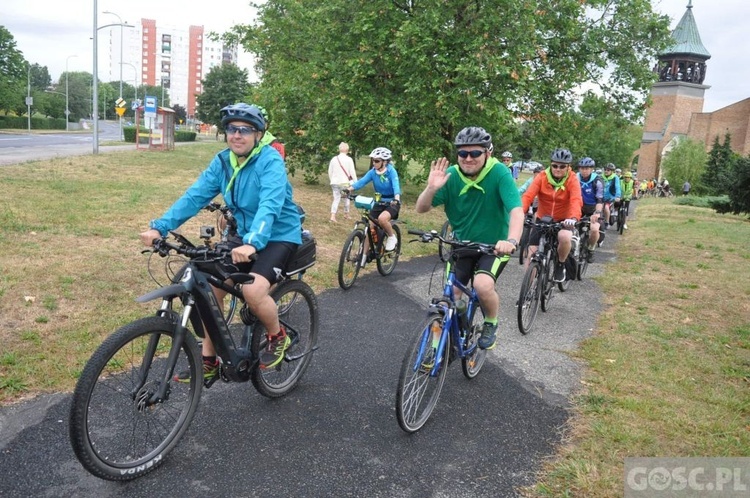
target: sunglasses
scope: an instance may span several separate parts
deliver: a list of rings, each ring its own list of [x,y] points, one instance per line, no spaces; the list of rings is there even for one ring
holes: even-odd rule
[[[475,159],[480,157],[481,156],[486,152],[482,150],[473,150],[469,151],[465,150],[458,150],[457,153],[458,157],[465,159],[470,156],[470,157]]]
[[[568,164],[556,164],[552,163],[551,166],[551,168],[560,170],[565,169],[568,167]]]
[[[225,130],[228,135],[233,135],[237,132],[244,136],[249,135],[258,131],[254,128],[249,126],[240,126],[229,124]]]
[[[372,159],[373,164],[374,163],[378,163],[378,164],[382,162],[384,162],[380,159]]]

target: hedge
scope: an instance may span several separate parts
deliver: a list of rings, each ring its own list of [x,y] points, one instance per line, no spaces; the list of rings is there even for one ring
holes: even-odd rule
[[[32,130],[65,130],[66,126],[65,119],[59,118],[48,118],[31,116],[31,126]],[[28,129],[28,117],[24,116],[14,116],[0,115],[0,129]]]

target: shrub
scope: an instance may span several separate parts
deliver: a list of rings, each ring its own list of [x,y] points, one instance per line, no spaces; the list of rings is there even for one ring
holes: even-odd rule
[[[123,134],[125,142],[135,143],[136,139],[136,127],[123,127]],[[150,129],[141,127],[140,132],[142,134],[148,134]]]
[[[184,131],[180,130],[175,132],[175,142],[194,142],[196,139],[196,132],[190,131]]]

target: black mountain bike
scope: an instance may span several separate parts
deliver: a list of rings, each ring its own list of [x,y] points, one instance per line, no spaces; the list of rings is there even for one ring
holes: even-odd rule
[[[69,419],[69,434],[74,453],[85,469],[99,478],[116,481],[136,479],[159,466],[185,433],[195,414],[203,387],[210,386],[213,381],[204,381],[200,348],[193,334],[212,339],[220,359],[220,377],[223,381],[245,382],[250,380],[261,395],[274,398],[284,395],[295,388],[308,366],[317,347],[319,311],[314,292],[304,281],[288,277],[298,267],[309,266],[310,253],[302,244],[291,258],[283,280],[272,288],[271,295],[277,304],[279,320],[292,342],[283,360],[275,369],[259,369],[258,358],[267,341],[264,328],[244,303],[239,312],[245,325],[241,337],[234,337],[211,288],[221,288],[243,302],[241,288],[224,282],[228,280],[235,284],[250,283],[254,277],[246,273],[237,273],[232,264],[229,247],[196,247],[182,235],[172,232],[176,243],[165,238],[156,240],[151,254],[163,256],[175,253],[189,259],[174,275],[171,284],[139,297],[138,302],[161,301],[155,315],[137,320],[122,327],[107,338],[94,353],[83,369],[72,397]],[[174,381],[173,374],[188,369],[190,381],[186,383]]]
[[[587,273],[589,254],[593,252],[589,247],[590,233],[590,217],[585,216],[578,223],[576,227],[580,234],[579,238],[576,276],[579,281],[583,279]]]
[[[361,219],[356,221],[354,228],[345,241],[339,260],[338,271],[338,281],[341,288],[345,290],[351,288],[355,281],[361,268],[368,262],[375,260],[378,272],[384,276],[390,275],[394,270],[399,258],[401,250],[401,235],[398,220],[391,220],[392,227],[397,238],[396,247],[390,251],[385,251],[385,244],[386,234],[377,221],[369,216],[370,210],[377,205],[385,205],[389,203],[377,201],[371,198],[362,196],[354,196],[349,193],[349,198],[354,200],[355,206],[362,211]],[[366,256],[364,250],[366,236],[368,241],[368,250]]]
[[[628,211],[626,201],[621,200],[618,207],[617,216],[617,230],[620,235],[623,235],[624,227],[626,223]]]
[[[557,286],[562,292],[566,289],[569,282],[554,282],[554,270],[557,259],[557,234],[562,228],[562,223],[554,223],[550,217],[546,216],[535,222],[526,222],[541,232],[540,242],[536,252],[530,256],[529,264],[522,281],[517,308],[517,320],[519,331],[523,334],[528,334],[531,330],[540,306],[543,311],[548,311],[554,296],[554,290]]]

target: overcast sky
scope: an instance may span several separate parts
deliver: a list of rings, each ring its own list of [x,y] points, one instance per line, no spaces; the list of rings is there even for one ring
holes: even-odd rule
[[[30,62],[47,66],[54,82],[64,70],[67,58],[69,71],[92,71],[93,0],[0,0],[0,23],[11,32],[19,49]],[[712,56],[707,65],[705,84],[712,87],[706,91],[704,111],[709,112],[750,97],[750,68],[747,51],[750,28],[750,0],[692,0],[693,12],[704,45]],[[118,22],[117,17],[101,13],[105,11],[115,11],[125,23],[138,24],[141,18],[155,19],[158,24],[179,26],[202,25],[208,31],[222,32],[235,24],[252,22],[254,12],[247,0],[219,0],[216,4],[210,3],[187,2],[183,0],[98,0],[99,25]],[[655,11],[670,16],[672,29],[685,12],[689,0],[652,0]],[[251,68],[251,57],[241,52],[239,62],[242,67]],[[108,36],[107,30],[100,30],[99,51],[103,55],[107,49],[102,39]],[[100,75],[107,71],[100,57]]]

